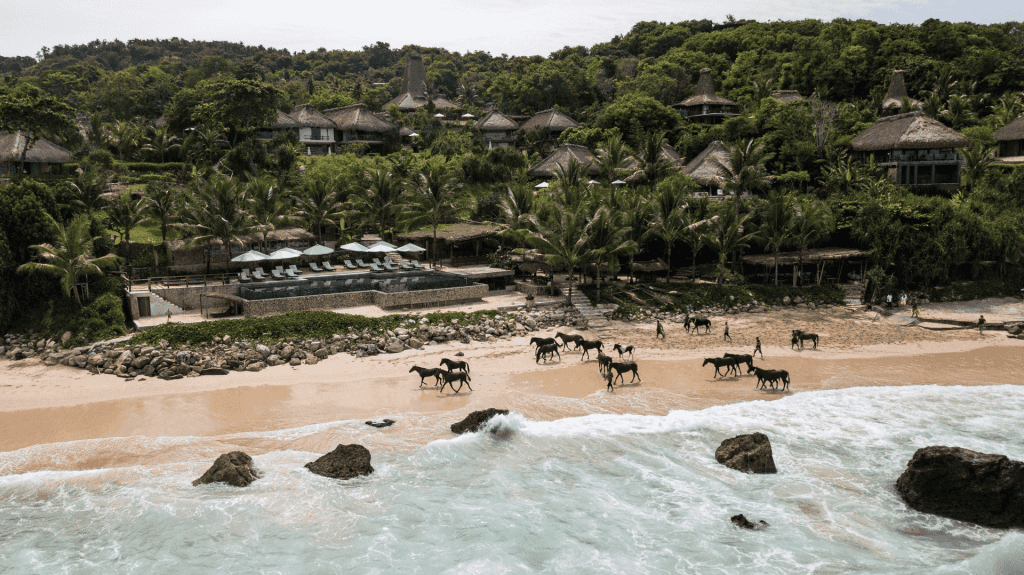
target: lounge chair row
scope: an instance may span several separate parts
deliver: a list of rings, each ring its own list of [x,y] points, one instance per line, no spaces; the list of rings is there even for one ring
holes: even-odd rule
[[[283,265],[272,269],[268,277],[261,267],[258,267],[252,271],[251,276],[248,269],[243,269],[238,276],[241,283],[266,281],[268,279],[282,280],[298,278],[302,273],[294,264],[285,269]],[[322,269],[313,262],[310,265],[310,269],[314,271],[336,271],[328,262],[322,263]]]
[[[349,269],[369,269],[376,272],[385,271],[410,270],[422,270],[427,269],[416,260],[409,262],[403,260],[396,264],[390,257],[386,257],[383,263],[378,258],[374,258],[370,264],[366,264],[360,259],[356,259],[354,265],[351,260],[345,260],[344,265]]]

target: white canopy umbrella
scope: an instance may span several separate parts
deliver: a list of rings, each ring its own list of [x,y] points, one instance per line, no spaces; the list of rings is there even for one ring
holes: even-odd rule
[[[466,113],[461,116],[463,118],[475,118],[475,116],[474,115],[470,113]]]
[[[281,260],[294,258],[299,257],[303,253],[296,250],[289,248],[283,248],[269,254],[267,259],[276,260]]]
[[[367,252],[367,247],[354,241],[350,243],[346,244],[339,247],[338,250],[348,251],[353,252]]]
[[[335,251],[328,247],[321,245],[317,244],[307,249],[302,251],[302,255],[313,256],[321,256],[333,253]]]
[[[231,259],[232,262],[250,262],[261,261],[269,258],[267,255],[255,250],[250,250]]]
[[[544,189],[542,188],[547,188],[549,187],[549,183],[547,182],[541,182],[535,186],[535,188]]]
[[[434,117],[439,118],[443,118],[444,116],[444,114],[440,113],[438,113],[434,115]]]
[[[398,247],[385,241],[378,241],[370,246],[370,250],[371,249],[381,246],[387,248],[392,251]]]
[[[395,247],[389,247],[382,245],[374,245],[367,249],[367,252],[372,253],[388,253],[393,251],[397,251]]]
[[[409,137],[417,137],[421,136],[417,133],[413,132],[414,133],[409,134]]]
[[[409,253],[410,252],[424,252],[427,250],[412,243],[408,243],[404,245],[397,248],[396,251],[401,252]]]
[[[594,180],[590,180],[586,183],[588,183],[588,185],[598,184],[599,182]]]
[[[621,180],[616,180],[612,182],[612,185],[623,185],[627,183]]]

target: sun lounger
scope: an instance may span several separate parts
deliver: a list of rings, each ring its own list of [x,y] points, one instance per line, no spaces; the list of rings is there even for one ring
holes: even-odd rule
[[[352,280],[351,278],[346,280],[344,285],[351,285],[353,282],[353,278]]]
[[[383,265],[379,258],[373,258],[372,262],[378,266],[382,266]]]
[[[321,263],[322,268],[327,271],[332,271],[330,272],[336,271],[334,267],[327,261],[325,261]]]
[[[356,262],[359,268],[370,268],[370,265],[364,263],[361,259],[357,259]]]
[[[420,264],[419,264],[418,260],[412,260],[410,263],[414,269],[422,270],[426,268]]]
[[[384,263],[383,266],[386,270],[391,271],[396,271],[400,268],[394,265],[389,261]]]
[[[248,270],[243,269],[238,275],[240,283],[244,283],[251,282],[252,278],[248,274]]]
[[[279,268],[271,270],[272,277],[277,280],[283,280],[287,278],[278,270],[280,269],[284,269],[279,267]],[[275,290],[277,289],[276,287]]]
[[[317,272],[318,272],[325,271],[319,267],[316,263],[317,262],[311,262],[309,263],[309,267],[312,271]]]
[[[285,275],[289,278],[296,279],[300,276],[292,269],[294,268],[290,268],[285,270]]]
[[[399,267],[403,270],[414,270],[415,268],[410,265],[407,261],[403,260],[399,263]]]
[[[290,265],[287,271],[291,272],[297,276],[302,274],[303,273],[299,270],[297,268],[293,263],[292,265]]]
[[[261,269],[258,268],[252,271],[251,276],[254,281],[261,282],[267,279]]]
[[[349,260],[344,260],[344,264],[347,269],[358,269],[359,267],[354,264]]]
[[[383,268],[379,267],[376,263],[373,263],[368,266],[371,270],[372,271],[376,272],[380,272],[387,271]]]

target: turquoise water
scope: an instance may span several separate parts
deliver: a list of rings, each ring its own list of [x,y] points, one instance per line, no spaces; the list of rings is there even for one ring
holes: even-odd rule
[[[758,401],[658,416],[596,415],[545,422],[529,421],[514,413],[491,421],[503,434],[481,433],[433,441],[395,440],[373,451],[374,475],[342,483],[310,474],[302,465],[321,455],[290,448],[253,457],[265,476],[247,488],[189,485],[210,463],[208,456],[159,465],[76,471],[10,472],[27,460],[82,458],[131,442],[134,451],[181,449],[210,439],[172,438],[95,440],[28,448],[0,456],[0,573],[368,573],[816,573],[1021,573],[1024,533],[989,529],[913,512],[897,496],[892,486],[917,447],[950,444],[1024,460],[1020,423],[1024,407],[1024,388],[1016,386],[963,387],[924,386],[808,392],[770,402]],[[743,475],[716,464],[712,454],[723,438],[760,430],[772,439],[778,475]],[[338,422],[304,428],[223,438],[226,445],[256,439],[297,441],[306,435],[336,433],[339,441],[381,432],[356,422]],[[741,531],[728,521],[736,512],[772,525],[764,532]],[[407,421],[434,433],[451,421],[399,415],[395,435]]]

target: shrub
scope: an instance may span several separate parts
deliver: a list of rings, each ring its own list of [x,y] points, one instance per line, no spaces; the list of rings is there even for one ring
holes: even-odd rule
[[[629,320],[638,317],[643,313],[640,307],[634,304],[623,304],[614,310],[611,315],[613,318],[621,320]]]
[[[185,167],[185,163],[181,162],[151,163],[152,162],[126,162],[119,164],[130,172],[143,173],[174,173],[180,171]]]
[[[1000,280],[978,280],[980,281],[961,282],[945,286],[932,288],[927,291],[927,298],[932,301],[964,301],[988,298],[1017,297],[1021,296],[1020,286],[1016,283]]]

